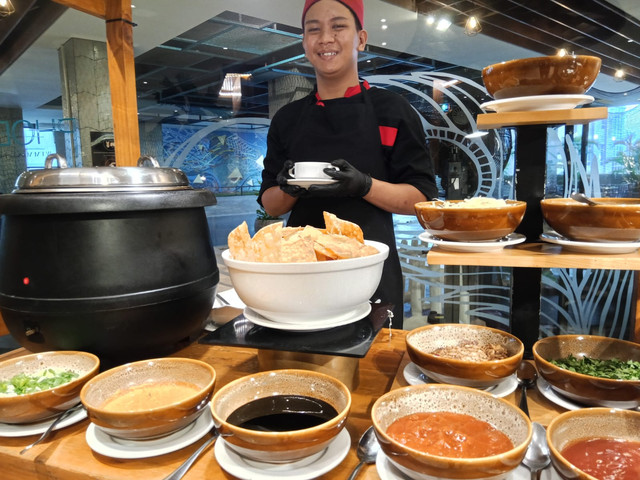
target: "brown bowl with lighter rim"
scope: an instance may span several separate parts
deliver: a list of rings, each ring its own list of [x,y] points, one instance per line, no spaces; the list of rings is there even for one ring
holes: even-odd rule
[[[188,358],[167,357],[139,361],[118,366],[101,373],[85,384],[81,392],[81,399],[92,423],[110,436],[130,440],[144,440],[162,437],[185,427],[194,421],[202,414],[208,414],[208,405],[212,395],[217,373],[212,366],[202,361]]]
[[[598,377],[572,371],[557,365],[551,362],[567,358],[570,355],[579,360],[588,357],[596,361],[617,359],[624,362],[631,361],[640,362],[640,344],[633,342],[607,337],[591,335],[559,335],[542,338],[534,344],[532,350],[536,366],[540,374],[558,394],[586,406],[597,406],[630,409],[640,407],[640,380],[626,380]]]
[[[510,402],[478,389],[451,385],[425,384],[395,389],[380,397],[373,405],[371,415],[376,434],[386,459],[410,478],[416,480],[466,479],[491,480],[511,478],[509,474],[518,467],[532,438],[532,425],[527,415]],[[450,443],[456,446],[452,449],[465,448],[456,444],[459,437],[453,433],[461,430],[467,444],[471,444],[473,439],[464,433],[464,425],[471,423],[463,419],[449,429],[445,421],[448,413],[468,415],[474,418],[469,421],[479,420],[486,423],[508,438],[510,442],[504,449],[490,455],[486,455],[487,437],[482,437],[480,449],[485,456],[477,455],[464,458],[436,454],[436,451],[409,446],[388,433],[389,427],[397,421],[409,416],[430,413],[433,421],[425,425],[423,430],[432,430],[425,435],[431,438],[445,438],[450,434]]]
[[[570,198],[550,198],[539,201],[545,221],[558,233],[572,241],[597,242],[633,242],[640,241],[640,198],[593,198],[599,205],[591,206],[574,200]]]
[[[613,479],[639,479],[640,461],[637,454],[640,441],[640,412],[635,411],[605,408],[585,408],[565,412],[554,418],[547,427],[547,442],[549,446],[552,465],[563,480],[597,480],[602,478]],[[574,464],[567,459],[567,448],[571,447],[582,450],[580,443],[585,441],[598,442],[611,441],[607,450],[601,449],[599,455],[587,455],[583,453],[572,459]],[[621,468],[624,463],[628,466],[634,463],[634,454],[623,454],[619,449],[624,446],[624,442],[631,442],[628,446],[635,455],[635,469],[627,471],[625,477]],[[582,464],[590,456],[596,457],[597,465]],[[599,469],[613,469],[607,473]]]
[[[598,57],[583,55],[571,55],[559,56],[553,56],[535,57],[511,60],[487,66],[482,71],[482,78],[488,93],[497,100],[520,97],[543,95],[580,95],[585,94],[595,81],[600,70],[602,60]]]
[[[406,337],[406,346],[407,352],[413,363],[429,378],[438,382],[478,388],[486,388],[497,384],[514,373],[523,359],[524,345],[517,337],[504,331],[480,325],[466,324],[432,324],[411,330]]]
[[[0,363],[0,422],[11,424],[31,423],[40,421],[58,414],[79,403],[82,386],[98,373],[100,362],[97,356],[88,352],[74,351],[49,351],[6,360]],[[69,372],[69,380],[47,389],[22,393],[13,386],[11,380],[18,376],[23,379],[28,377],[40,379],[39,384],[49,383],[44,378],[62,378]]]
[[[415,203],[414,208],[418,220],[427,233],[445,240],[467,242],[498,240],[514,232],[521,222],[524,216],[526,208],[526,202],[520,201],[475,197],[470,199],[443,201],[439,200]]]
[[[297,369],[283,369],[261,372],[246,376],[229,383],[217,391],[212,400],[211,407],[214,423],[229,448],[248,460],[272,463],[286,463],[307,458],[324,450],[344,429],[351,406],[351,395],[349,389],[340,381],[333,377],[319,372]]]

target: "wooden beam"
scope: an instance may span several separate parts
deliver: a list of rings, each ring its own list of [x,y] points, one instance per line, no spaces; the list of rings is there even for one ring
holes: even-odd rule
[[[106,20],[106,37],[114,135],[116,158],[116,164],[120,166],[135,166],[140,155],[140,148],[134,59],[132,9],[130,0],[53,0],[53,1]]]
[[[106,19],[107,3],[114,3],[109,0],[52,0],[55,2],[60,4],[97,17],[102,19]],[[114,2],[119,3],[121,2]]]
[[[113,119],[116,162],[117,166],[135,166],[140,155],[140,147],[133,43],[133,34],[132,11],[130,0],[109,0],[106,4],[106,20],[107,48]]]

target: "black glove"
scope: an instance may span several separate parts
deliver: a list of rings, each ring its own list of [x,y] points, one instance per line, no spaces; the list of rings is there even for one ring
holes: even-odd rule
[[[288,171],[293,168],[294,162],[290,160],[284,162],[282,170],[277,174],[276,180],[281,190],[287,194],[294,197],[302,197],[308,195],[308,190],[299,186],[295,185],[290,185],[287,181],[292,178]]]
[[[339,169],[325,168],[324,172],[331,177],[339,181],[335,183],[326,185],[311,185],[308,190],[309,196],[318,197],[355,197],[357,198],[365,196],[371,188],[372,180],[370,175],[362,173],[344,159],[338,159],[331,162],[331,164]]]

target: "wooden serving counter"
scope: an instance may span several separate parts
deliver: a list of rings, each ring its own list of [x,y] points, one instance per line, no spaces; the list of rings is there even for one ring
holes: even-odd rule
[[[2,469],[1,477],[11,479],[84,480],[88,479],[113,480],[143,480],[162,479],[176,468],[202,444],[207,437],[175,452],[147,459],[124,460],[110,458],[93,452],[85,441],[85,433],[90,421],[86,420],[54,432],[50,439],[34,447],[21,456],[19,452],[25,446],[35,440],[38,436],[18,437],[0,437],[0,465]],[[357,442],[363,432],[371,425],[370,416],[371,408],[376,399],[391,389],[407,386],[402,370],[410,361],[405,353],[405,338],[408,331],[381,329],[365,358],[358,359],[357,378],[352,390],[352,408],[346,427],[350,435],[352,445],[348,454],[341,464],[320,478],[326,480],[347,478],[358,462],[356,451]],[[204,345],[195,343],[172,355],[199,359],[211,364],[217,371],[216,389],[237,378],[259,371],[259,350],[246,348]],[[223,471],[217,463],[211,445],[185,475],[185,480],[235,478]],[[530,414],[533,420],[546,424],[564,409],[553,404],[533,390],[528,390]],[[364,466],[358,480],[379,480],[375,465]],[[30,353],[22,348],[0,356],[0,361]],[[505,398],[514,403],[520,398],[516,391]]]

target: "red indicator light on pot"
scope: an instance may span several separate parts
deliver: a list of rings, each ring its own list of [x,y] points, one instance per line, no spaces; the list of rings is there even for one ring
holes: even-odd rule
[[[23,284],[25,285],[29,285],[30,281],[29,277],[24,277],[23,280]]]

